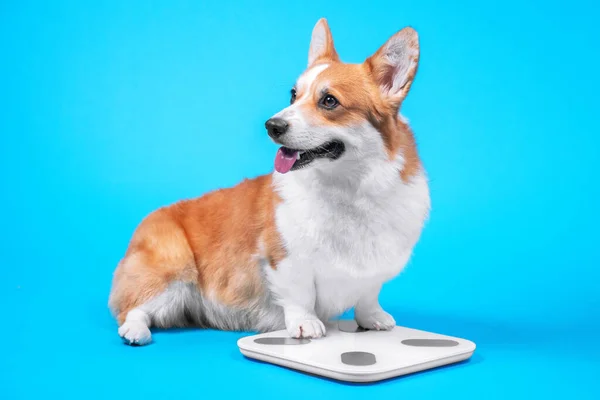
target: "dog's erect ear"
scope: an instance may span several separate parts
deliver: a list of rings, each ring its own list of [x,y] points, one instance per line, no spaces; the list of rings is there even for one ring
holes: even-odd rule
[[[407,27],[394,34],[373,56],[368,58],[365,62],[378,86],[379,86],[383,96],[390,101],[391,101],[397,108],[406,96],[415,77],[419,60],[419,41],[417,32],[413,28]]]
[[[336,50],[335,51],[333,40],[329,26],[325,18],[321,18],[316,24],[313,30],[309,51],[308,64],[310,66],[316,62],[321,60],[334,61],[339,60]]]

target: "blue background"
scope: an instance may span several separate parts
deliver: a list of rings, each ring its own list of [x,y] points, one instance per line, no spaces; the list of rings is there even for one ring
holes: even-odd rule
[[[598,330],[600,326],[599,178],[600,140],[598,126],[599,59],[598,4],[591,1],[384,1],[308,2],[258,1],[243,3],[180,1],[32,2],[0,2],[1,259],[0,280],[1,319],[0,397],[7,399],[58,398],[144,398],[217,396],[221,398],[318,398],[329,396],[428,398],[600,398]],[[141,349],[124,346],[106,306],[111,276],[137,223],[154,208],[271,171],[276,148],[265,135],[264,120],[287,104],[290,86],[305,67],[310,34],[314,24],[323,15],[329,20],[340,56],[347,62],[361,62],[397,30],[411,24],[421,33],[421,65],[403,111],[412,123],[431,182],[433,211],[411,263],[402,275],[384,288],[381,301],[402,325],[469,338],[479,346],[471,362],[373,385],[346,385],[243,359],[235,344],[242,333],[190,330],[154,333],[155,344]]]

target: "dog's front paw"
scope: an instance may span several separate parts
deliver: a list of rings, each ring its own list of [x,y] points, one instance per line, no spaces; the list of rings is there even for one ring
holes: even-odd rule
[[[358,325],[366,329],[375,330],[391,330],[396,326],[396,322],[394,318],[388,313],[382,310],[378,310],[376,311],[365,315],[363,314],[358,314],[354,316]]]
[[[294,338],[320,338],[326,334],[326,330],[324,325],[319,319],[315,318],[309,319],[303,319],[291,321],[287,326],[288,333]]]

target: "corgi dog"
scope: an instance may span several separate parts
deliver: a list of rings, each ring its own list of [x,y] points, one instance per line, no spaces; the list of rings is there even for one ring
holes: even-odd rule
[[[284,329],[294,338],[320,338],[326,334],[326,322],[353,308],[356,322],[365,329],[388,330],[396,325],[395,319],[380,306],[378,298],[383,284],[398,275],[407,263],[429,214],[430,198],[426,173],[418,155],[414,137],[406,119],[400,115],[400,108],[414,80],[419,60],[419,42],[417,32],[409,27],[400,30],[361,64],[344,64],[338,57],[327,21],[321,18],[313,28],[308,57],[308,65],[291,90],[291,103],[266,121],[266,132],[279,145],[272,173],[243,181],[236,186],[218,190],[156,210],[139,224],[113,277],[109,306],[119,325],[118,333],[128,345],[144,345],[151,342],[151,326],[162,328],[192,326],[229,330],[263,332]]]

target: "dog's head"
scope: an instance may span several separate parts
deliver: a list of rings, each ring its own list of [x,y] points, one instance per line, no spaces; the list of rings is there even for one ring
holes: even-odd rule
[[[415,76],[419,59],[419,44],[417,32],[411,28],[404,28],[391,37],[376,53],[360,64],[349,64],[341,62],[336,51],[327,21],[321,18],[314,28],[310,45],[307,70],[300,76],[291,91],[290,105],[276,114],[266,122],[267,131],[273,140],[282,146],[277,153],[274,167],[280,174],[303,168],[333,168],[343,160],[352,163],[371,157],[394,159],[405,142],[412,142],[412,136],[398,115],[401,104],[408,92]]]

